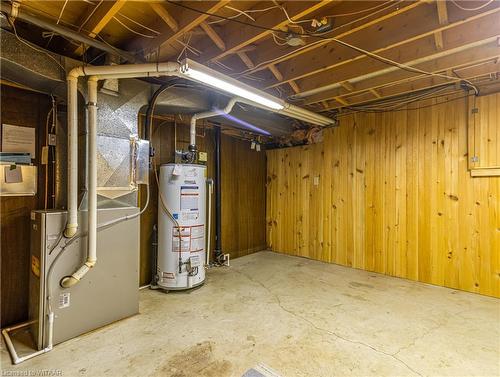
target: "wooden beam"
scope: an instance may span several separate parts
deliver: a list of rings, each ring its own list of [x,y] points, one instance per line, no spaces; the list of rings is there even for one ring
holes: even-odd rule
[[[272,72],[276,79],[280,81],[283,80],[283,76],[281,72],[280,72],[276,66],[271,64],[271,65],[268,66],[269,70]]]
[[[129,49],[133,50],[138,49],[143,49],[145,52],[145,56],[152,55],[150,54],[160,49],[160,59],[164,59],[166,56],[164,49],[172,44],[186,33],[197,27],[208,18],[210,17],[209,13],[215,13],[227,4],[228,4],[230,0],[222,0],[218,1],[201,1],[197,2],[196,9],[201,12],[196,12],[179,7],[179,13],[175,15],[178,26],[178,30],[175,32],[165,33],[150,41],[146,41],[142,38],[138,38],[130,44]]]
[[[223,51],[227,48],[224,42],[211,25],[210,26],[206,21],[200,23],[200,26],[208,36],[221,51]]]
[[[292,89],[294,92],[295,94],[300,93],[300,89],[298,85],[295,81],[290,81],[289,84]]]
[[[267,68],[266,61],[272,61],[274,65],[283,62],[287,62],[287,69],[283,72],[285,77],[292,76],[292,65],[301,73],[294,75],[298,80],[302,74],[306,74],[310,71],[326,70],[329,65],[324,62],[338,61],[338,44],[326,39],[313,45],[295,49],[284,57],[282,51],[272,47],[274,42],[270,41],[267,45],[261,45],[261,54],[259,54],[259,61],[254,63],[259,67],[253,71],[256,72]],[[384,21],[389,21],[393,18],[411,11],[417,7],[421,7],[424,3],[420,2],[414,2],[410,3],[403,3],[403,6],[394,10],[388,10],[374,18],[358,25],[354,24],[348,28],[341,28],[339,32],[335,34],[329,35],[338,39],[343,39],[352,35],[358,35],[360,40],[367,41],[366,35],[357,34],[369,28],[378,28],[380,23]],[[321,58],[312,59],[310,53],[317,54],[317,49],[321,49],[329,52],[326,54],[322,54]],[[376,38],[369,38],[370,44],[383,42]],[[327,48],[327,44],[331,44],[331,48]],[[297,60],[300,64],[294,64]],[[401,33],[400,29],[397,33]]]
[[[82,25],[83,29],[88,30],[88,36],[94,39],[111,20],[122,8],[125,4],[127,0],[110,0],[99,3],[98,7],[99,7],[85,25]],[[82,55],[86,48],[82,45],[75,50],[75,54]]]
[[[372,94],[377,98],[381,98],[381,96],[379,92],[374,88],[370,88],[369,90],[371,94]]]
[[[438,20],[440,25],[445,25],[449,23],[448,16],[446,1],[441,1],[437,0],[436,3],[437,10],[438,16]],[[434,34],[435,45],[438,50],[440,50],[444,48],[443,38],[443,34],[442,31],[439,31]]]
[[[425,71],[436,73],[471,65],[472,64],[494,59],[498,56],[499,52],[490,37],[490,43],[481,45],[477,45],[466,50],[458,51],[439,57],[432,58],[428,61],[414,66]],[[304,104],[311,104],[340,96],[351,96],[357,94],[361,94],[372,88],[376,88],[378,92],[382,95],[385,88],[403,83],[407,83],[428,76],[422,74],[417,76],[413,73],[396,69],[395,71],[389,72],[360,81],[356,84],[356,91],[352,92],[348,92],[340,88],[317,94],[306,98]],[[439,82],[450,82],[450,79],[443,79]]]
[[[476,44],[482,44],[490,38],[494,38],[498,33],[498,28],[493,20],[498,19],[498,11],[483,18],[475,18],[470,22],[478,23],[482,27],[477,27],[466,22],[460,21],[450,34],[450,38],[445,49],[437,53],[433,44],[433,32],[423,38],[419,38],[409,43],[399,44],[394,48],[384,51],[384,57],[410,65],[448,55],[463,50],[469,49]],[[370,58],[362,56],[349,61],[349,64],[345,62],[335,64],[335,81],[331,80],[331,72],[322,72],[313,76],[308,76],[308,80],[298,81],[304,93],[311,89],[325,87],[324,83],[328,81],[332,84],[348,80],[358,81],[360,76],[369,74],[375,76],[378,72],[389,73],[384,70],[398,71],[398,69]],[[339,90],[333,87],[330,89],[326,88],[320,94],[308,96],[307,101],[318,102],[325,98],[331,98],[339,95]]]
[[[389,95],[382,95],[381,99],[387,99],[392,98],[399,97],[410,94],[415,91],[415,87],[419,90],[430,90],[430,89],[442,87],[442,83],[437,84],[430,78],[424,78],[422,83],[418,83],[420,84],[411,88],[407,87],[405,88],[401,88],[400,91],[395,91]],[[371,103],[374,101],[373,97],[359,97],[357,98],[350,98],[349,106],[353,106]],[[473,82],[477,82],[481,77],[483,82],[487,82],[485,76],[490,74],[486,72],[482,75],[467,77],[463,78]],[[463,89],[457,89],[453,87],[449,87],[449,93],[463,93]],[[343,106],[335,105],[330,105],[329,108],[320,111],[329,111],[340,108]]]
[[[154,11],[169,27],[173,32],[178,32],[179,28],[177,21],[175,19],[161,4],[157,3],[149,3],[150,6]]]
[[[482,27],[469,28],[465,25],[457,29],[456,38],[450,40],[445,50],[436,52],[430,40],[432,36],[408,45],[403,49],[396,49],[384,55],[390,59],[399,58],[400,62],[413,66],[432,71],[442,65],[438,62],[448,60],[450,55],[458,56],[453,63],[455,65],[466,63],[463,59],[476,60],[478,55],[491,54],[495,50],[494,42],[498,29],[495,23],[481,22]],[[356,80],[356,90],[363,90],[390,82],[390,78],[404,78],[416,75],[379,62],[368,59],[360,59],[348,65],[339,66],[335,71],[335,76],[339,83],[346,80]],[[332,98],[344,94],[350,93],[338,84],[333,88],[335,81],[331,80],[332,87],[306,97],[306,103],[320,102],[326,98]],[[303,93],[308,88],[320,88],[328,76],[321,74],[300,82]],[[369,75],[370,79],[362,80],[363,75]],[[448,68],[450,65],[440,67],[444,69]],[[467,34],[463,33],[462,29],[467,30]],[[462,55],[454,55],[463,51]],[[367,87],[365,83],[373,83]]]
[[[248,69],[251,69],[255,67],[254,63],[252,61],[249,57],[245,52],[240,51],[236,53]]]
[[[229,23],[225,26],[226,44],[226,50],[223,52],[211,50],[205,50],[203,58],[204,62],[222,59],[230,55],[235,53],[243,48],[260,40],[270,35],[271,31],[257,28],[250,26],[244,26],[234,23]],[[341,0],[322,0],[317,2],[303,1],[288,1],[282,2],[282,6],[284,7],[292,20],[299,20],[329,4],[340,1]],[[258,25],[264,28],[271,29],[280,29],[288,25],[289,23],[281,9],[276,8],[262,14],[258,20]],[[262,8],[262,4],[257,4],[256,8]]]
[[[439,25],[445,25],[449,23],[448,16],[447,5],[447,1],[443,1],[438,0],[436,3],[438,14]]]
[[[467,18],[462,18],[463,13],[454,13],[453,16],[456,21],[447,25],[439,25],[438,21],[435,16],[435,11],[432,7],[416,8],[411,15],[429,19],[429,22],[421,22],[401,30],[400,23],[395,19],[385,25],[385,28],[379,28],[380,25],[375,26],[375,30],[370,29],[365,31],[377,37],[368,39],[365,33],[353,36],[346,40],[350,43],[393,60],[406,61],[405,55],[416,57],[424,50],[435,53],[434,41],[429,45],[425,38],[430,37],[434,38],[434,33],[440,31],[449,31],[447,44],[454,44],[462,32],[466,39],[470,33],[478,34],[476,28],[486,28],[490,30],[498,24],[498,15],[500,8],[496,8],[482,13],[473,14]],[[270,88],[284,84],[289,80],[296,81],[308,77],[315,76],[301,85],[303,92],[322,85],[330,81],[334,69],[337,78],[337,70],[344,65],[350,65],[357,61],[363,61],[362,66],[372,63],[373,59],[349,49],[333,44],[331,49],[324,48],[324,53],[312,59],[308,54],[296,57],[292,60],[281,63],[284,80],[268,86]],[[481,26],[475,27],[469,24],[482,19]],[[365,69],[357,70],[362,73]],[[498,27],[495,31],[498,35]],[[334,62],[329,64],[324,62]]]
[[[340,97],[336,97],[335,99],[334,97],[334,100],[343,106],[349,106],[349,103],[344,98]]]
[[[444,48],[443,38],[443,34],[442,31],[439,31],[434,33],[434,41],[436,49],[441,50]]]
[[[354,86],[348,81],[342,81],[344,82],[340,82],[340,84],[344,89],[348,91],[352,91],[354,90]]]
[[[401,81],[392,85],[383,87],[378,89],[378,92],[382,98],[391,98],[396,96],[405,95],[417,91],[439,87],[446,83],[447,79],[425,76],[421,76],[417,79]],[[478,65],[470,69],[467,75],[464,75],[463,79],[473,80],[479,77],[484,77],[485,82],[490,82],[491,80],[489,76],[491,72],[496,72],[500,68],[499,64],[490,59],[482,65]],[[357,105],[368,102],[373,101],[373,97],[365,93],[363,93],[356,95],[349,95],[349,101],[350,105]],[[327,110],[331,110],[340,107],[332,104]],[[462,91],[462,89],[457,89],[453,87],[450,87],[451,90],[457,90]],[[334,97],[335,100],[343,97]]]

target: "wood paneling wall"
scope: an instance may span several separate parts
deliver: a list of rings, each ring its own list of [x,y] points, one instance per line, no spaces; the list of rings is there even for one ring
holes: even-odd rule
[[[258,152],[251,149],[249,142],[222,135],[222,167],[222,248],[224,253],[229,253],[232,258],[249,254],[266,248],[265,216],[266,206],[266,163],[265,152]]]
[[[44,95],[20,89],[1,85],[1,123],[31,127],[36,128],[36,159],[31,161],[38,166],[38,194],[34,196],[10,197],[0,197],[0,237],[1,259],[1,323],[2,327],[27,320],[28,314],[29,279],[30,263],[30,211],[44,207],[44,180],[46,165],[40,165],[41,147],[44,141],[46,116],[51,107],[49,97]]]
[[[467,99],[460,99],[430,107],[439,98],[418,103],[419,110],[407,110],[378,114],[359,113],[342,118],[340,127],[324,131],[324,142],[314,145],[267,151],[267,243],[273,251],[310,258],[443,286],[500,297],[500,177],[471,177],[468,167]],[[499,125],[493,116],[483,115],[493,122],[492,128],[498,130]],[[480,101],[493,101],[491,97]],[[500,147],[496,138],[496,151]]]
[[[470,160],[470,167],[479,168],[500,168],[500,93],[480,97],[472,98],[469,102],[469,141],[470,157],[476,157]]]
[[[266,157],[265,152],[256,152],[250,149],[250,143],[222,134],[221,148],[222,160],[222,248],[224,253],[229,253],[232,259],[244,255],[266,248],[265,207],[265,202]],[[156,151],[155,161],[158,168],[160,164],[171,162],[173,158],[174,146],[174,139],[177,138],[177,149],[187,149],[189,142],[189,125],[178,122],[176,127],[172,121],[162,121],[157,119],[153,122],[152,133],[152,144]],[[140,255],[140,284],[148,284],[151,279],[151,239],[153,225],[157,223],[158,203],[158,191],[155,178],[152,171],[150,174],[151,192],[150,204],[144,215],[141,216]],[[207,167],[208,177],[214,178],[214,163],[215,135],[211,128],[197,127],[197,141],[199,150],[208,152],[208,162]],[[213,195],[212,200],[212,221],[211,244],[212,251],[215,244],[215,208]],[[142,187],[141,196],[141,202],[145,201],[145,191]]]

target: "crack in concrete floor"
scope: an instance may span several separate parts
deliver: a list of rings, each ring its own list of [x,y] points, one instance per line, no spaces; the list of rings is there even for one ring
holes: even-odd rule
[[[311,326],[318,331],[331,335],[339,339],[350,343],[355,344],[361,345],[370,349],[380,354],[391,357],[400,363],[404,365],[407,369],[416,374],[420,376],[424,376],[398,357],[396,356],[400,351],[407,347],[401,347],[398,351],[393,354],[380,350],[366,343],[346,338],[328,329],[321,328],[308,319],[285,307],[282,303],[278,295],[271,291],[270,288],[261,282],[252,278],[248,275],[236,269],[233,270],[242,275],[252,282],[259,285],[265,289],[275,300],[278,305],[282,310],[299,319],[307,323]],[[338,307],[343,304],[339,304],[331,307]],[[418,337],[411,342],[414,343],[419,337]],[[329,339],[328,342],[332,343]]]

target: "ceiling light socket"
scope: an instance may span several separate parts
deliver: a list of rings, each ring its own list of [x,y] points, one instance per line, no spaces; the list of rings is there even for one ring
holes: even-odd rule
[[[305,42],[303,38],[294,34],[288,34],[286,37],[287,42],[286,43],[290,46],[294,47],[303,46],[305,45]]]

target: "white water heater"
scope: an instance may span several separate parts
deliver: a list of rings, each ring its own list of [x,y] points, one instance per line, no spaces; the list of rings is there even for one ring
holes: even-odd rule
[[[161,288],[168,290],[177,290],[188,289],[202,284],[205,279],[205,272],[204,263],[205,259],[206,223],[206,166],[194,164],[178,164],[171,163],[160,166],[160,178],[158,213],[158,245],[157,268],[158,278],[157,285]]]

